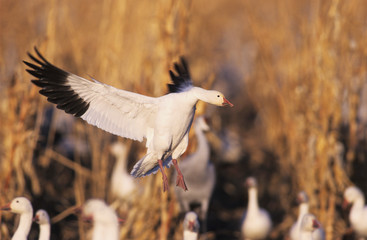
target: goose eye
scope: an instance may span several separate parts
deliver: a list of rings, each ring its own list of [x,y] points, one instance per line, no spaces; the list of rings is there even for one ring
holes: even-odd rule
[[[217,95],[217,97],[220,97],[220,95]]]

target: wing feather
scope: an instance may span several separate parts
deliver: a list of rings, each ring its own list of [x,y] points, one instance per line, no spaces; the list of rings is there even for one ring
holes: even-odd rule
[[[23,62],[32,69],[27,69],[27,72],[37,78],[31,82],[41,88],[40,93],[48,98],[47,100],[57,105],[57,108],[64,110],[65,112],[81,118],[91,124],[111,133],[124,137],[140,141],[147,137],[147,129],[153,126],[158,108],[157,104],[158,102],[157,98],[150,97],[127,91],[118,89],[108,85],[100,83],[96,81],[93,82],[58,68],[47,61],[35,47],[38,58],[28,53],[29,57],[36,63]]]

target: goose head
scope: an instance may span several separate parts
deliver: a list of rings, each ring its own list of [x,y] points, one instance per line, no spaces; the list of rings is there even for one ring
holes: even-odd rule
[[[114,156],[118,157],[119,156],[125,156],[128,151],[128,149],[126,145],[122,143],[118,142],[117,142],[113,144],[112,143],[110,150],[111,148],[111,152]]]
[[[351,204],[352,204],[356,201],[360,199],[363,199],[364,202],[364,196],[360,189],[354,186],[349,186],[344,192],[344,198],[343,207],[346,208]]]
[[[45,210],[41,209],[37,211],[34,218],[33,217],[33,221],[40,225],[45,224],[49,224],[50,222],[49,216],[47,212]]]
[[[317,220],[315,216],[312,214],[305,214],[303,218],[302,219],[301,227],[301,231],[310,232],[312,232],[317,229],[320,228],[320,224]]]
[[[105,224],[118,223],[118,219],[115,213],[104,201],[97,199],[92,199],[87,201],[82,209],[82,216],[83,220],[92,222],[96,223],[97,222],[101,224]]]
[[[187,230],[191,232],[199,232],[200,225],[199,224],[198,217],[196,213],[191,211],[191,212],[186,213],[184,220],[183,225],[184,230]]]
[[[308,203],[309,200],[307,195],[305,191],[302,191],[298,193],[297,196],[297,203],[300,204],[304,203]]]
[[[1,208],[1,210],[8,211],[19,214],[26,213],[33,213],[33,208],[31,203],[27,198],[23,197],[18,197],[16,198],[15,198],[10,202]]]
[[[257,180],[253,177],[248,177],[246,180],[245,184],[247,188],[251,189],[252,188],[257,188]]]
[[[214,105],[221,106],[228,106],[233,107],[234,105],[225,98],[224,94],[218,91],[212,90],[207,94],[207,102]]]

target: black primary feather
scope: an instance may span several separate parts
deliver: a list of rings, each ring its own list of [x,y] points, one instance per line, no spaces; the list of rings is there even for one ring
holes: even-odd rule
[[[185,57],[180,57],[180,63],[175,63],[174,66],[175,71],[177,75],[172,71],[170,70],[169,72],[171,79],[173,83],[167,84],[167,85],[169,89],[169,93],[174,93],[181,92],[185,91],[193,86],[187,62],[184,58]]]
[[[38,57],[38,58],[29,53],[28,52],[28,56],[35,62],[33,63],[23,61],[30,69],[25,70],[29,73],[38,79],[31,80],[33,84],[42,89],[38,92],[47,97],[48,101],[57,105],[57,108],[64,110],[66,112],[78,117],[82,116],[89,108],[89,103],[82,98],[73,90],[68,81],[68,78],[71,74],[63,70],[58,68],[47,61],[40,53],[35,46],[35,51]]]

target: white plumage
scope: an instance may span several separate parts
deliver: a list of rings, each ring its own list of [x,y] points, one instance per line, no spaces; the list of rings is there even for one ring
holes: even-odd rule
[[[366,238],[367,236],[367,208],[365,205],[365,200],[364,195],[360,189],[354,186],[350,186],[345,190],[344,195],[344,207],[349,204],[353,204],[352,205],[349,215],[349,219],[352,227],[358,236]]]
[[[28,72],[37,78],[33,83],[41,88],[40,93],[46,96],[48,100],[67,112],[85,120],[89,123],[111,133],[124,137],[140,141],[146,139],[147,154],[135,165],[131,173],[135,177],[140,177],[155,173],[159,168],[162,173],[164,191],[168,189],[168,181],[164,170],[172,161],[178,173],[178,185],[187,191],[183,177],[179,170],[176,159],[184,153],[188,144],[188,135],[195,112],[196,103],[200,100],[219,106],[233,106],[220,92],[192,86],[190,75],[186,62],[182,59],[180,64],[174,64],[177,75],[170,71],[170,76],[174,84],[168,84],[170,93],[160,97],[150,97],[112,87],[97,81],[93,82],[73,74],[64,71],[52,65],[35,49],[39,59],[29,54],[30,58],[38,65],[27,62],[23,62],[29,67]]]
[[[13,212],[12,213],[20,214],[20,219],[18,227],[14,234],[12,238],[12,240],[26,240],[28,236],[32,224],[33,212],[33,208],[31,203],[27,198],[23,197],[19,197],[15,198],[9,203],[1,208],[1,210]]]
[[[181,161],[180,166],[181,169],[186,178],[186,183],[190,190],[189,192],[185,192],[181,189],[176,188],[175,192],[178,200],[179,200],[182,211],[186,212],[190,211],[190,203],[200,203],[200,218],[204,223],[203,229],[206,230],[206,220],[210,199],[214,188],[216,176],[214,165],[210,161],[210,147],[204,132],[211,130],[205,121],[204,117],[200,116],[196,118],[194,125],[195,132],[198,142],[196,151]]]
[[[246,184],[248,187],[248,207],[246,212],[245,212],[242,224],[241,231],[244,238],[245,239],[253,240],[258,239],[265,239],[269,234],[271,230],[272,226],[272,222],[270,217],[268,213],[265,209],[261,209],[258,204],[257,189],[257,183],[256,178],[250,177],[246,179]]]
[[[128,147],[124,144],[120,142],[115,142],[111,147],[111,153],[115,156],[116,160],[113,170],[111,180],[111,191],[112,195],[122,200],[128,201],[134,193],[136,189],[136,184],[133,178],[127,171],[127,167]]]
[[[34,218],[33,219],[38,225],[39,223],[40,232],[38,240],[49,240],[50,238],[51,230],[50,219],[48,214],[45,210],[41,209],[39,209],[36,213]]]
[[[299,231],[297,240],[314,240],[317,238],[314,238],[313,232],[320,227],[320,225],[315,216],[311,214],[307,213],[302,218],[301,224],[300,227],[300,231]]]
[[[290,231],[290,236],[291,240],[299,240],[299,237],[302,220],[305,215],[309,213],[309,200],[307,194],[303,191],[301,191],[297,196],[297,200],[299,204],[299,212],[297,220],[293,225]],[[321,240],[325,239],[325,233],[320,224],[319,228],[315,229],[312,233],[313,239],[316,240]]]
[[[97,199],[89,199],[84,205],[82,209],[82,215],[83,219],[89,221],[93,222],[93,227],[92,240],[101,240],[105,239],[108,240],[119,240],[119,225],[118,218],[114,210],[107,205],[104,201]]]
[[[200,225],[198,219],[198,217],[196,213],[191,211],[186,213],[183,224],[183,240],[197,240],[198,238]]]

